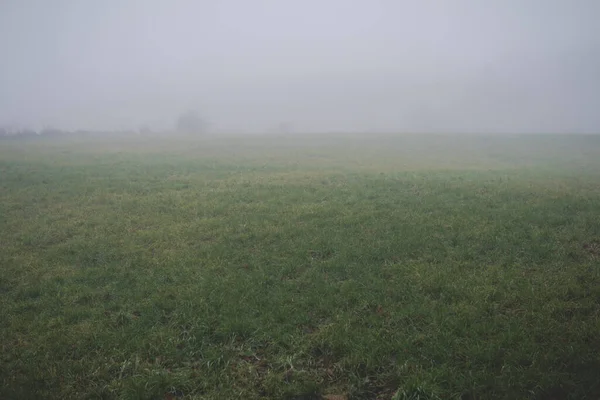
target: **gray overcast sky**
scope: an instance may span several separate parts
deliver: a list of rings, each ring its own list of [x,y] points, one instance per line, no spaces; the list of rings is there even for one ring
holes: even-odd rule
[[[300,131],[479,131],[483,132],[600,131],[600,0],[185,0],[0,0],[0,123],[77,128],[111,129],[134,128],[144,124],[167,129],[182,110],[197,108],[212,124],[223,130],[262,131],[285,121]]]

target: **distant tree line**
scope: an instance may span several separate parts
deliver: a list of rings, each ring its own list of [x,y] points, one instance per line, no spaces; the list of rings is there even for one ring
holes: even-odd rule
[[[22,127],[4,126],[0,125],[0,138],[5,138],[12,137],[16,138],[39,137],[58,137],[70,135],[103,134],[113,133],[116,134],[136,134],[142,136],[149,136],[155,132],[147,125],[143,125],[136,130],[126,131],[97,132],[93,131],[80,130],[74,131],[64,130],[52,127],[48,127],[38,130]],[[190,110],[183,113],[176,119],[173,133],[191,135],[201,135],[207,133],[208,127],[206,120],[201,117],[199,113],[193,110]]]
[[[44,128],[38,131],[34,129],[28,128],[22,128],[4,127],[0,126],[0,137],[36,137],[40,136],[51,137],[56,137],[76,133],[69,131],[53,128]],[[79,134],[83,131],[78,131]]]

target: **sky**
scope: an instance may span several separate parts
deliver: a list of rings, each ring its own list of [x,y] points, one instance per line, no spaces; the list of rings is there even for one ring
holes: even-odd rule
[[[297,132],[545,132],[600,132],[600,0],[153,0],[0,0],[0,125],[105,130],[136,129],[144,125],[157,129],[170,129],[179,114],[194,109],[205,118],[215,131],[265,132],[284,125]]]

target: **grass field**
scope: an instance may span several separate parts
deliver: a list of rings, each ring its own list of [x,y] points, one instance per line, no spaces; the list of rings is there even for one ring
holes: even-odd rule
[[[327,136],[288,137],[156,138],[44,138],[0,140],[0,399],[330,399],[600,399],[600,136],[567,135],[491,136]]]

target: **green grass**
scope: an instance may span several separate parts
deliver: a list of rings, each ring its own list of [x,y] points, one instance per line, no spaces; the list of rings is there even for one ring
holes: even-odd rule
[[[329,136],[174,139],[113,138],[0,140],[0,397],[4,399],[259,399],[319,399],[335,394],[350,399],[598,399],[600,388],[600,136]]]

